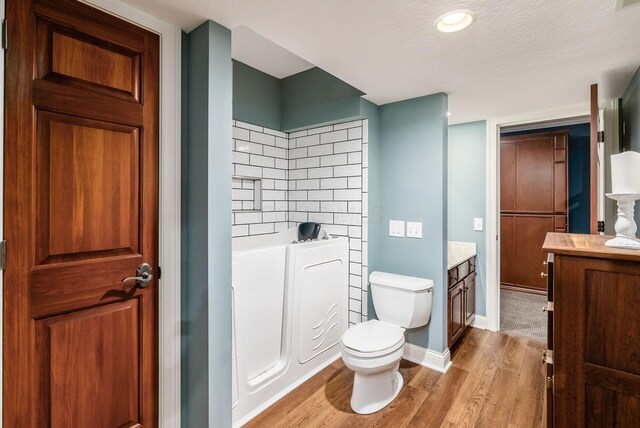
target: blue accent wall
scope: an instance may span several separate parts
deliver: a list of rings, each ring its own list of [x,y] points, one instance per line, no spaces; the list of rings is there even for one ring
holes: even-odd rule
[[[476,314],[486,316],[486,162],[486,121],[473,122],[449,126],[448,149],[448,240],[453,241],[475,242],[477,246],[476,308]],[[474,231],[473,221],[476,217],[484,219],[485,227],[483,231]]]
[[[573,233],[590,234],[590,228],[590,147],[590,124],[581,124],[557,127],[553,127],[528,131],[521,131],[501,134],[501,136],[516,135],[547,132],[552,132],[565,130],[569,131],[568,174],[569,221],[568,228],[568,233]]]
[[[182,184],[182,310],[182,427],[231,427],[231,233],[229,215],[231,211],[232,73],[230,30],[211,21],[207,21],[183,37],[183,91],[183,97]]]
[[[434,281],[432,314],[428,326],[408,331],[407,342],[442,353],[446,348],[446,318],[447,304],[446,281],[447,227],[447,94],[440,93],[432,95],[384,105],[380,107],[380,173],[379,177],[380,195],[380,226],[378,231],[380,243],[379,268],[385,272],[428,278]],[[423,222],[423,239],[398,238],[388,237],[388,224],[390,219]]]
[[[361,117],[361,96],[365,94],[320,68],[316,67],[282,79],[282,115],[281,130],[286,132],[311,126],[335,122],[347,118]]]
[[[276,130],[281,130],[281,113],[282,107],[281,80],[249,66],[241,62],[233,60],[233,118],[242,121]]]

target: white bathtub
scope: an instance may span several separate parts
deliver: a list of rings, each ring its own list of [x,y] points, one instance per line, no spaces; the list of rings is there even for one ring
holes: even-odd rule
[[[247,422],[276,401],[340,356],[339,342],[348,325],[348,239],[335,237],[304,243],[291,243],[297,239],[297,230],[293,228],[277,234],[253,237],[234,238],[232,285],[233,289],[233,423],[236,428]]]

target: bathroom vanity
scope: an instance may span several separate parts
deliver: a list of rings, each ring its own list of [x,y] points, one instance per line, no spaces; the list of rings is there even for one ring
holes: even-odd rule
[[[476,243],[471,243],[450,241],[448,245],[448,347],[452,346],[465,330],[475,320],[476,264]]]

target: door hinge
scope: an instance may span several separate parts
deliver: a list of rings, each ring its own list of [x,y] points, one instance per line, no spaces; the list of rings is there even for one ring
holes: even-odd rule
[[[162,270],[160,266],[159,265],[157,269],[158,275],[157,273],[158,279],[160,279],[162,278]]]
[[[0,267],[1,271],[6,269],[6,242],[7,241],[4,240],[0,241]]]
[[[2,49],[7,50],[8,48],[8,29],[7,20],[3,18],[2,23],[2,29],[1,27],[2,33],[2,39],[1,41],[2,45]]]
[[[598,131],[597,136],[597,142],[602,143],[606,142],[605,141],[605,135],[604,131]]]
[[[597,224],[597,232],[600,233],[605,233],[605,222],[603,221],[598,221]]]

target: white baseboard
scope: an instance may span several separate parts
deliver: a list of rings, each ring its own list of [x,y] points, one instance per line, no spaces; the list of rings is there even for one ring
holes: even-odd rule
[[[407,360],[428,368],[444,373],[446,373],[451,365],[449,348],[442,353],[440,353],[417,346],[409,343],[405,343],[403,358]]]
[[[475,315],[475,318],[471,325],[472,327],[480,329],[487,329],[487,320],[486,316],[483,316]]]

